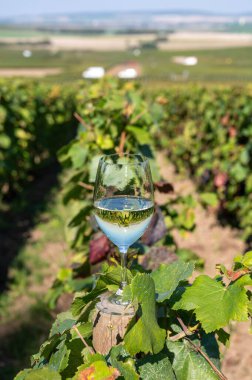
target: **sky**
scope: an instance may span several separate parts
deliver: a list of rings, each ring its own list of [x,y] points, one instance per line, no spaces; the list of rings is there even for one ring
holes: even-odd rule
[[[0,18],[11,16],[24,15],[22,14],[33,15],[44,13],[65,13],[101,11],[108,11],[119,10],[123,11],[128,10],[175,10],[187,9],[194,10],[200,10],[235,14],[248,11],[252,13],[252,0],[220,0],[216,1],[212,0],[175,0],[173,1],[167,0],[116,0],[37,0],[0,0]]]

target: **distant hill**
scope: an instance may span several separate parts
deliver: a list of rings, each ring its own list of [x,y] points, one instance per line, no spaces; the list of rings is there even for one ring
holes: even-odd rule
[[[235,15],[231,14],[221,14],[197,10],[174,10],[168,11],[167,10],[161,11],[132,11],[122,12],[117,11],[111,12],[65,13],[43,14],[34,16],[28,15],[18,16],[6,18],[0,18],[0,24],[8,27],[17,26],[48,29],[53,30],[80,30],[80,29],[113,31],[134,30],[181,30],[185,29],[194,30],[221,30],[230,29],[230,25],[243,25],[252,23],[252,13]]]

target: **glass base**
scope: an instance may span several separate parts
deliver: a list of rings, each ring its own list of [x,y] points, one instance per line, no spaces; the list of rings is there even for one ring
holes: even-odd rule
[[[111,302],[113,304],[124,306],[128,306],[130,303],[130,301],[123,300],[122,295],[122,290],[120,289],[114,294],[113,294],[108,298],[109,302]]]
[[[123,301],[121,295],[119,294],[113,294],[110,292],[109,292],[102,294],[100,297],[100,302],[97,303],[96,306],[101,312],[109,314],[120,315],[132,315],[132,317],[135,313],[133,306],[131,305],[129,301]]]

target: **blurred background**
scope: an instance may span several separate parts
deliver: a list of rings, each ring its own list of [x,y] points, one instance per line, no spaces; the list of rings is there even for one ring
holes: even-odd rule
[[[12,77],[16,76],[43,78],[48,81],[70,81],[81,78],[100,77],[105,74],[122,77],[136,77],[150,86],[167,85],[167,82],[185,82],[192,81],[215,82],[246,82],[251,80],[252,10],[250,2],[245,0],[238,3],[222,0],[217,3],[195,1],[157,1],[154,6],[151,1],[129,1],[125,4],[117,4],[113,1],[95,1],[91,3],[78,1],[74,1],[70,4],[65,1],[52,3],[48,0],[33,7],[28,0],[21,3],[12,0],[2,6],[0,20],[0,40],[1,48],[0,77]]]
[[[46,0],[40,2],[9,0],[1,3],[0,20],[0,183],[1,187],[0,208],[0,380],[12,380],[18,370],[28,365],[30,355],[35,353],[46,338],[54,316],[69,304],[69,298],[60,299],[56,306],[49,310],[46,296],[56,276],[60,282],[68,276],[67,270],[57,271],[68,263],[71,250],[66,242],[66,231],[65,222],[68,217],[68,209],[62,202],[60,192],[65,175],[57,159],[57,151],[74,137],[77,122],[73,115],[75,108],[72,92],[75,85],[80,82],[87,86],[106,76],[136,81],[148,95],[175,87],[188,90],[197,87],[226,89],[232,86],[241,89],[238,96],[242,96],[243,88],[251,89],[252,77],[252,2],[248,0],[226,0],[212,1],[188,0],[166,1],[130,0],[126,2],[94,0],[90,2],[86,1]],[[192,249],[204,259],[207,273],[213,274],[214,265],[225,250],[227,263],[237,254],[243,251],[245,244],[236,230],[218,225],[212,215],[208,221],[200,208],[197,215],[199,226],[198,234],[186,241],[179,237],[186,248]],[[249,379],[250,375],[245,369],[251,365],[251,343],[248,339],[246,327],[236,333],[233,344],[224,362],[224,372],[231,379]],[[196,191],[190,179],[177,177],[169,165],[168,173],[163,162],[163,175],[178,183],[181,189],[186,188],[191,192]],[[240,182],[249,175],[252,190],[251,166],[245,174],[240,165],[235,174]],[[215,175],[215,188],[224,186],[228,179]],[[251,145],[249,156],[241,161],[247,169],[251,161]],[[229,129],[229,135],[235,137],[236,131],[232,123]],[[245,113],[248,120],[252,116],[249,104]],[[226,119],[222,119],[223,126],[228,125],[230,116],[226,115]],[[53,137],[49,130],[51,125],[55,127]],[[217,253],[210,258],[213,245]],[[64,135],[59,131],[66,126]]]

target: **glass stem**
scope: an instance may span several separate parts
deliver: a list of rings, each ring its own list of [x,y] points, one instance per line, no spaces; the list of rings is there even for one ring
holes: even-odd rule
[[[127,248],[120,248],[119,251],[120,251],[121,259],[121,280],[120,289],[123,290],[127,284]]]

